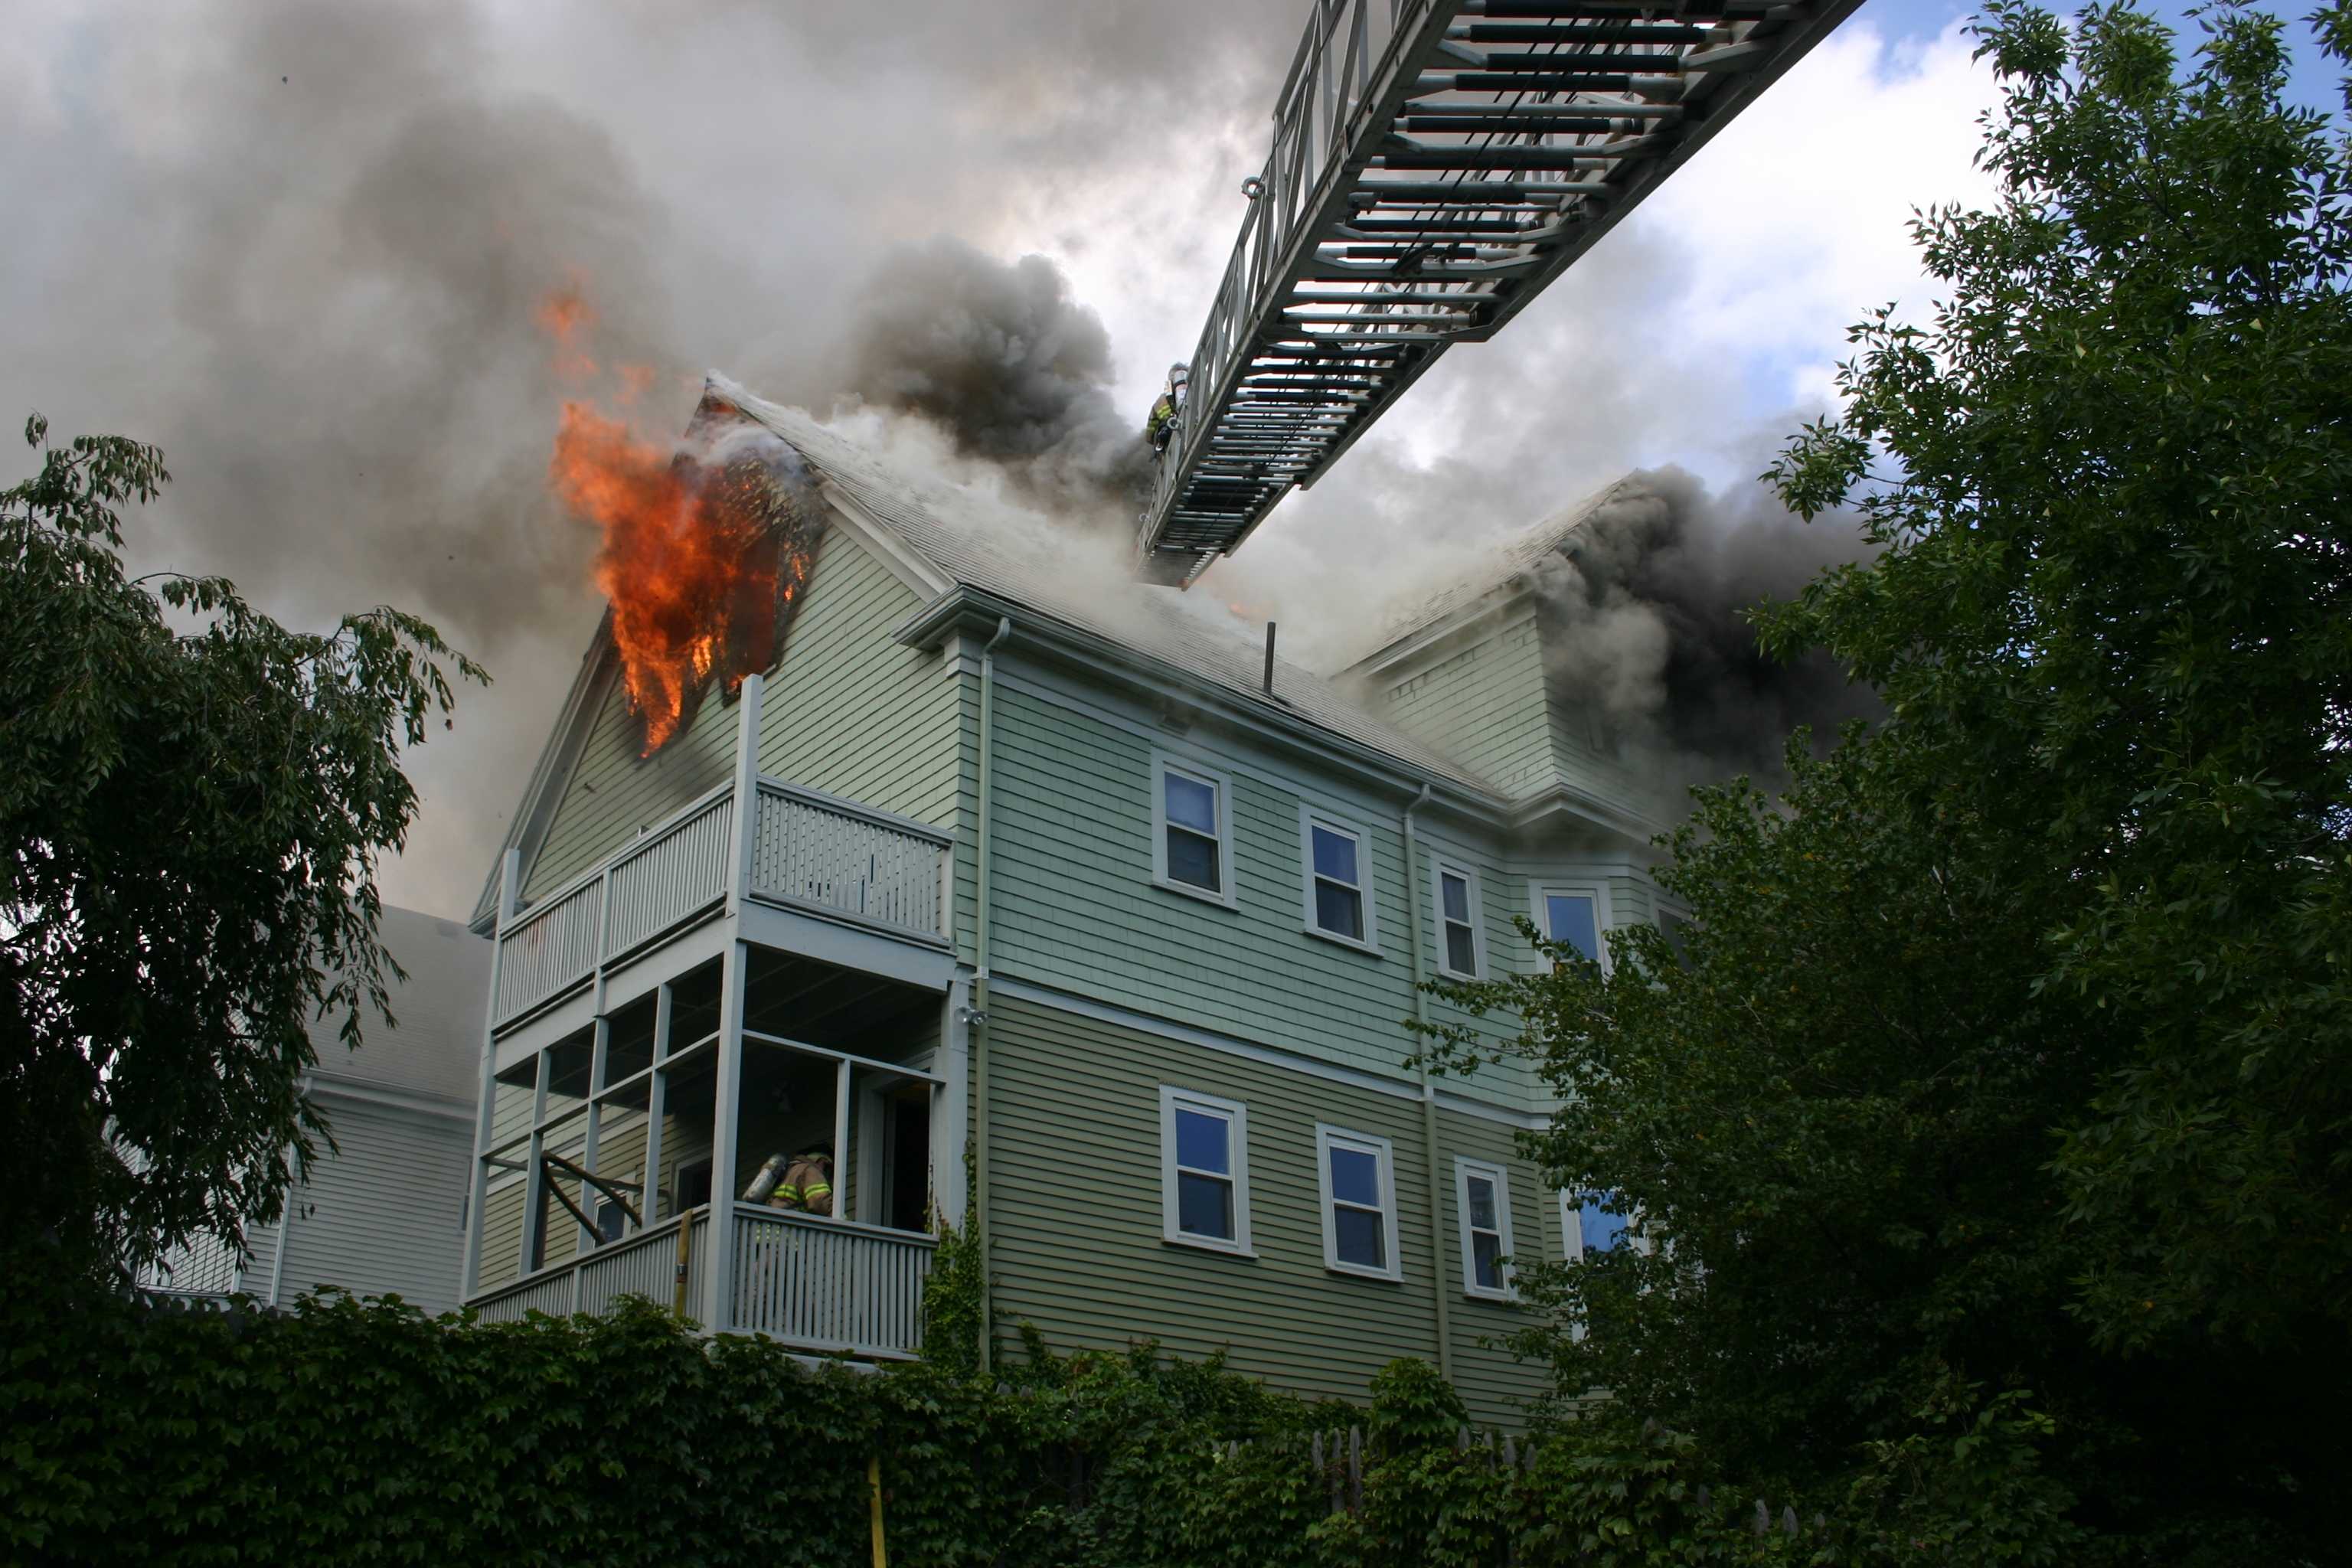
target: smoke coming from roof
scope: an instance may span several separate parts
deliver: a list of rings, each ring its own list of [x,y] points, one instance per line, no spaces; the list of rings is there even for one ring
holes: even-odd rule
[[[877,407],[920,416],[940,426],[960,454],[1002,465],[1013,485],[1052,510],[1108,525],[1127,523],[1149,495],[1151,455],[1134,418],[1113,402],[1111,344],[1100,317],[1072,296],[1067,279],[1049,259],[1034,254],[1003,264],[957,240],[942,239],[890,253],[873,274],[847,340],[840,377],[842,390]]]
[[[1869,550],[1851,521],[1832,515],[1807,525],[1759,484],[1717,497],[1680,468],[1668,468],[1633,473],[1534,563],[1528,573],[1538,594],[1549,688],[1565,710],[1585,717],[1592,743],[1675,791],[1740,773],[1777,780],[1786,739],[1799,726],[1811,726],[1818,747],[1846,720],[1880,713],[1878,700],[1819,650],[1786,664],[1765,656],[1744,612],[1764,599],[1790,599],[1826,566],[1865,559]]]

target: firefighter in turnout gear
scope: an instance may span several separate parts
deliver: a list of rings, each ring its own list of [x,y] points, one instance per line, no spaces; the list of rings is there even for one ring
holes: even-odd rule
[[[1189,379],[1189,366],[1181,363],[1171,366],[1165,385],[1152,409],[1147,423],[1147,436],[1155,453],[1164,452],[1174,434],[1177,414],[1183,405]]]
[[[812,1214],[830,1216],[833,1212],[833,1158],[829,1146],[821,1145],[811,1148],[794,1159],[785,1173],[786,1190],[796,1190],[800,1207]]]
[[[828,1145],[816,1145],[793,1157],[780,1152],[771,1155],[743,1191],[742,1202],[761,1203],[779,1209],[829,1216],[833,1211],[833,1158]]]

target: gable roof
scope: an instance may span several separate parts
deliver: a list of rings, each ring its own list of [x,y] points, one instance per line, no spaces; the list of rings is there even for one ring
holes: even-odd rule
[[[1115,647],[1253,710],[1276,726],[1321,731],[1414,774],[1435,777],[1502,808],[1502,791],[1438,750],[1380,721],[1330,680],[1276,656],[1272,698],[1265,693],[1264,646],[1212,600],[1136,580],[1124,540],[1089,533],[908,462],[888,461],[804,412],[760,399],[721,375],[707,377],[704,407],[729,405],[786,442],[834,492],[828,496],[934,608],[960,589],[970,589]],[[578,751],[577,737],[594,718],[594,697],[611,652],[608,611],[583,657],[578,679],[491,865],[470,923],[479,931],[493,924],[501,861],[507,849],[520,847],[528,859]]]
[[[1518,590],[1544,556],[1561,552],[1574,535],[1615,504],[1652,495],[1639,475],[1629,474],[1507,538],[1474,560],[1459,575],[1423,595],[1391,605],[1380,619],[1377,644],[1346,666],[1349,671],[1381,663],[1405,646],[1441,634]]]
[[[1276,656],[1273,700],[1265,695],[1264,646],[1213,601],[1176,589],[1147,585],[1134,578],[1123,539],[1076,536],[1070,528],[971,489],[899,464],[887,468],[865,450],[802,411],[770,404],[714,375],[709,390],[776,435],[940,578],[1020,605],[1166,665],[1178,673],[1255,705],[1283,723],[1309,725],[1374,751],[1414,773],[1437,775],[1466,790],[1501,799],[1495,785],[1433,747],[1379,720],[1328,679]]]
[[[488,1003],[490,943],[460,923],[388,904],[380,910],[379,935],[385,949],[406,973],[405,981],[386,977],[394,1026],[371,1009],[362,1013],[362,1048],[351,1052],[339,1038],[341,1016],[314,1018],[309,1031],[318,1060],[316,1075],[331,1082],[358,1083],[469,1105],[478,1098],[483,1016]]]

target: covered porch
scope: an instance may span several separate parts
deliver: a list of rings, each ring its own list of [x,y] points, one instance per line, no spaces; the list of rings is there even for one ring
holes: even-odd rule
[[[742,769],[736,788],[696,805],[529,913],[502,919],[469,1216],[465,1300],[486,1320],[604,1310],[624,1296],[646,1296],[714,1331],[756,1331],[812,1352],[901,1359],[920,1350],[921,1299],[936,1245],[936,1217],[961,1209],[964,995],[944,936],[946,835],[751,775]],[[756,680],[743,693],[745,740],[757,729]],[[856,861],[855,872],[803,874],[798,863]],[[549,936],[592,910],[577,946]],[[657,926],[624,912],[650,900],[667,905]],[[881,884],[906,887],[906,898],[877,907]],[[667,858],[689,874],[648,873]],[[756,797],[758,813],[729,809]]]

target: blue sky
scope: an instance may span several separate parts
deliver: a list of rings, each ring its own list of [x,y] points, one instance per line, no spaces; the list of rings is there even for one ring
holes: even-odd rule
[[[2294,59],[2288,91],[2294,101],[2332,112],[2341,108],[2337,79],[2299,20],[2309,12],[2306,5],[2269,6],[2289,21],[2288,36]],[[1863,12],[1893,39],[1916,42],[1933,38],[1952,23],[1968,19],[1975,8],[1946,0],[1867,0]],[[2185,53],[2201,35],[2191,6],[2173,0],[2156,0],[2140,7],[2171,25]]]

